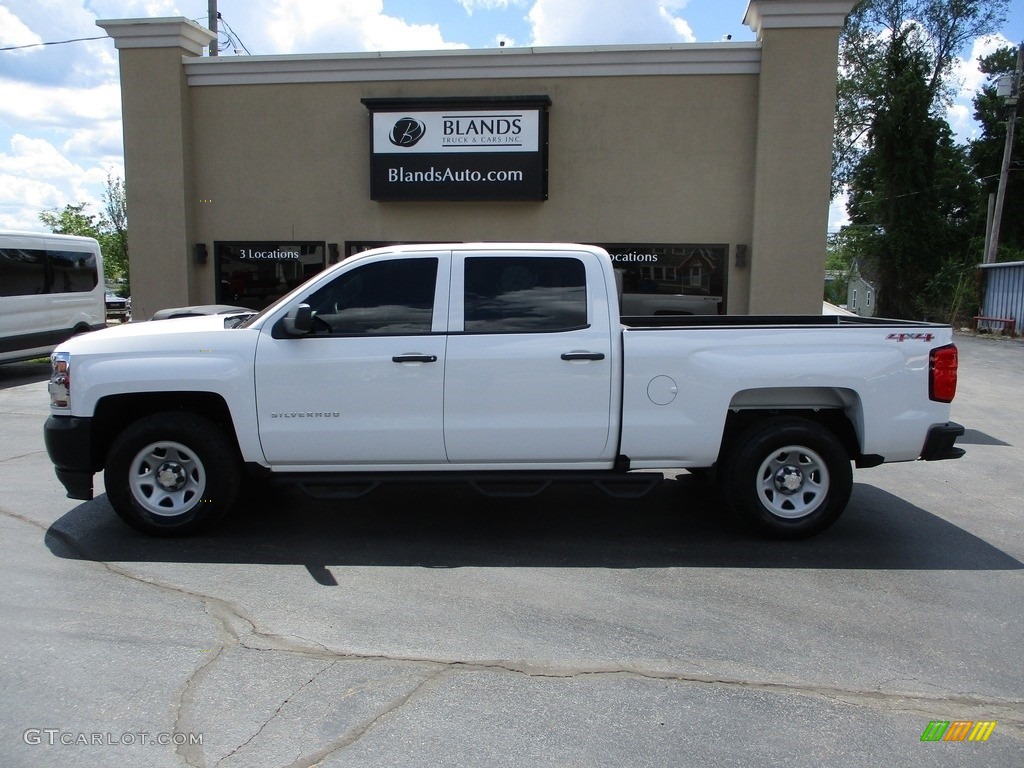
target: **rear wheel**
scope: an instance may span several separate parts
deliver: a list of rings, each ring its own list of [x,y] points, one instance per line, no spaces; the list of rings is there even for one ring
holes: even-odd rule
[[[814,422],[805,419],[777,418],[758,423],[740,435],[720,477],[726,499],[731,509],[745,523],[760,533],[779,538],[801,538],[821,532],[834,523],[846,508],[852,489],[852,466],[846,450],[833,433]]]
[[[144,532],[157,535],[182,535],[196,532],[211,525],[230,509],[237,497],[241,472],[236,450],[219,426],[204,417],[187,413],[170,412],[152,415],[132,424],[114,441],[107,458],[104,477],[108,497],[116,513],[131,526]]]

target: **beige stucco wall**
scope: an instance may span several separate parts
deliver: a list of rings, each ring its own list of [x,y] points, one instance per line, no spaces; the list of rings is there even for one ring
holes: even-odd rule
[[[758,32],[761,44],[493,51],[329,57],[195,58],[208,32],[183,19],[101,22],[120,48],[134,309],[144,318],[160,307],[215,301],[213,243],[231,240],[291,241],[410,240],[487,240],[696,243],[729,245],[727,289],[729,312],[821,312],[838,26],[852,2],[829,0],[753,0],[747,20]],[[492,97],[505,95],[550,97],[549,199],[543,202],[378,203],[369,198],[369,113],[362,98]],[[206,243],[212,257],[203,265],[193,259],[193,244]],[[745,246],[749,265],[735,265],[736,246]]]
[[[159,308],[164,296],[186,296],[191,288],[190,276],[181,267],[181,257],[188,241],[186,193],[186,153],[183,133],[189,126],[184,116],[188,108],[188,98],[183,89],[179,52],[170,50],[142,51],[124,51],[120,58],[123,107],[125,164],[132,170],[130,184],[126,184],[126,209],[134,214],[129,229],[129,250],[133,271],[133,284],[140,288],[133,298],[137,314],[147,316]]]
[[[195,148],[197,200],[210,200],[196,205],[197,236],[207,242],[235,239],[362,240],[488,240],[735,243],[749,241],[756,84],[754,76],[721,76],[713,78],[591,78],[575,80],[434,83],[416,88],[416,96],[464,96],[544,93],[550,97],[549,199],[543,202],[378,203],[370,199],[368,113],[360,98],[401,96],[410,90],[401,84],[328,84],[198,88],[192,93],[195,123],[206,126]]]
[[[825,239],[828,217],[836,85],[836,71],[821,64],[835,59],[838,42],[838,29],[770,29],[764,33],[759,95],[756,159],[754,167],[754,218],[753,241],[756,245],[750,261],[750,313],[769,313],[781,310],[807,313],[820,312],[825,270]]]

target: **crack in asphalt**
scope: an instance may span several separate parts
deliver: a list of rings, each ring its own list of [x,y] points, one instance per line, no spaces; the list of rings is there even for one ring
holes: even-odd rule
[[[191,673],[181,688],[174,709],[176,715],[173,729],[173,733],[197,733],[194,718],[194,706],[200,699],[200,689],[204,680],[225,651],[225,646],[221,643],[216,653]],[[205,758],[202,745],[191,744],[191,739],[187,739],[184,743],[176,745],[176,752],[190,768],[205,768]]]
[[[361,724],[351,728],[344,734],[310,755],[304,756],[289,764],[284,768],[312,768],[324,760],[337,754],[347,749],[355,744],[374,728],[379,722],[398,711],[414,700],[428,687],[442,676],[449,672],[445,668],[436,671],[418,684],[411,690],[395,699]]]
[[[274,712],[260,726],[251,736],[217,761],[215,766],[228,759],[251,743],[261,735],[264,730],[272,721],[278,717],[284,707],[288,704],[304,689],[311,684],[323,673],[338,663],[336,659],[327,663],[323,666],[313,675],[307,680],[296,688],[285,698],[281,702],[276,708]]]
[[[963,695],[932,695],[750,679],[680,671],[648,665],[563,665],[507,660],[465,660],[365,653],[335,648],[295,635],[283,635],[260,629],[253,618],[231,601],[134,573],[121,566],[89,557],[71,536],[62,531],[0,508],[0,513],[40,528],[84,559],[124,578],[173,594],[201,601],[216,627],[220,642],[216,653],[193,671],[182,687],[176,707],[175,732],[194,732],[194,709],[203,681],[228,649],[235,646],[255,652],[287,652],[328,661],[318,674],[292,692],[266,723],[270,722],[287,702],[313,680],[340,660],[398,663],[435,667],[432,673],[409,692],[396,698],[362,724],[354,727],[313,754],[296,759],[288,768],[308,768],[357,742],[380,721],[405,706],[443,676],[454,672],[504,672],[532,678],[557,680],[608,677],[620,677],[716,686],[781,695],[798,695],[872,709],[934,718],[998,720],[1001,733],[1024,740],[1024,700]],[[191,768],[206,768],[201,745],[185,745],[178,747],[178,753]],[[254,739],[259,731],[219,761],[226,759]]]
[[[27,453],[9,456],[2,459],[0,459],[0,464],[4,464],[12,461],[28,457],[34,456],[45,455],[45,451],[33,451]]]

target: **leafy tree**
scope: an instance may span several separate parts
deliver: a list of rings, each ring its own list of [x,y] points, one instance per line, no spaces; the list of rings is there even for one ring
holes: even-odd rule
[[[124,180],[108,174],[106,190],[103,195],[104,209],[98,216],[87,212],[88,203],[83,202],[65,205],[64,209],[53,208],[42,211],[39,215],[40,221],[56,234],[76,235],[95,238],[99,242],[104,261],[105,277],[122,282],[119,292],[127,296],[130,292],[130,280],[127,240],[127,216]]]
[[[40,220],[55,234],[73,235],[97,238],[100,225],[97,221],[96,216],[86,213],[87,203],[69,204],[62,210],[54,208],[43,211],[39,215]]]
[[[1018,50],[1014,47],[1004,47],[980,59],[980,70],[989,76],[989,81],[974,98],[974,117],[982,129],[982,136],[969,144],[969,158],[975,174],[983,181],[985,198],[997,191],[1005,145],[1007,112],[1003,100],[996,95],[996,82],[1001,75],[1014,73]],[[1019,117],[1012,148],[1010,173],[1008,174],[1000,229],[998,261],[1024,260],[1024,128]]]
[[[826,263],[826,275],[831,278],[826,283],[824,297],[826,301],[838,305],[845,305],[847,301],[847,290],[851,271],[857,251],[854,245],[850,241],[851,236],[858,230],[848,227],[838,232],[829,234],[827,240]]]
[[[119,277],[123,282],[125,295],[130,291],[130,268],[128,250],[128,227],[125,183],[123,179],[107,174],[106,189],[103,195],[104,211],[101,220],[104,224],[102,235],[99,239],[106,263],[111,272]]]
[[[964,150],[954,144],[951,130],[941,115],[952,94],[951,76],[955,55],[972,38],[995,30],[1005,14],[1006,0],[864,0],[856,6],[843,33],[837,111],[834,186],[849,190],[848,213],[858,232],[857,245],[875,277],[879,314],[895,317],[948,319],[954,308],[977,212],[977,193]]]
[[[866,150],[864,141],[870,130],[879,104],[886,101],[890,79],[886,66],[889,50],[897,37],[905,38],[903,44],[913,47],[925,61],[925,86],[935,108],[948,104],[954,94],[955,84],[953,78],[957,55],[972,39],[997,31],[1005,19],[1009,0],[861,0],[848,17],[841,36],[834,149],[833,197],[847,185],[859,160]]]

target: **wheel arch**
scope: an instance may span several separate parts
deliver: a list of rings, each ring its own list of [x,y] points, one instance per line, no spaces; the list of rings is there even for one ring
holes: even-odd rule
[[[837,437],[850,457],[860,465],[873,463],[872,458],[862,455],[863,409],[860,397],[854,390],[843,388],[788,388],[745,389],[735,394],[730,403],[724,429],[719,462],[726,456],[737,437],[758,422],[780,416],[804,419],[826,428]]]
[[[104,396],[98,401],[93,419],[93,424],[91,453],[95,471],[102,469],[111,446],[119,434],[130,424],[152,414],[178,411],[201,415],[218,425],[238,451],[237,438],[229,407],[221,395],[212,392],[194,391],[175,391],[171,392],[135,393]]]

